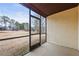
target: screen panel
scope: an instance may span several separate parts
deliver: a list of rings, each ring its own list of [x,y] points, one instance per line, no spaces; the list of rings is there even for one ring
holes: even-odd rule
[[[45,42],[46,42],[46,22],[45,18],[41,16],[41,44]]]
[[[40,43],[40,33],[39,35],[40,31],[40,21],[37,19],[33,17],[31,17],[31,46],[36,45],[34,44]]]
[[[23,55],[28,52],[29,52],[29,9],[19,4],[15,3],[3,3],[1,4],[0,5],[0,55]]]

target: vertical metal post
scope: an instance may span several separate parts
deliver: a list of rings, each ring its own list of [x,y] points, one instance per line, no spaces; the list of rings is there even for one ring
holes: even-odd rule
[[[47,43],[47,18],[45,18],[45,39]]]
[[[31,51],[31,9],[29,9],[29,51]]]
[[[40,46],[41,44],[41,14],[40,17],[40,39],[39,37],[40,41]]]

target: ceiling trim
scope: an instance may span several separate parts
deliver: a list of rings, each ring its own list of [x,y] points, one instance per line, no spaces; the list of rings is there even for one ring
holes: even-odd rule
[[[38,7],[34,5],[38,5],[39,4],[39,6],[43,6],[45,9],[46,7],[49,8],[48,6],[45,6],[41,4],[48,4],[49,5],[50,3],[21,3],[24,6],[29,8],[37,13],[43,16],[46,17],[52,14],[54,14],[59,12],[61,12],[75,7],[78,6],[78,3],[51,3],[52,7],[50,7],[50,9],[52,9],[52,11],[51,10],[49,10],[49,13],[46,14],[45,12],[42,11],[44,9],[42,9],[41,10],[39,9],[40,7]],[[53,10],[52,8],[56,6],[58,10],[55,10],[55,9]],[[64,7],[60,9],[60,7]],[[56,4],[56,5],[53,5],[53,4]],[[58,8],[59,7],[59,8]],[[53,12],[52,12],[53,11]]]

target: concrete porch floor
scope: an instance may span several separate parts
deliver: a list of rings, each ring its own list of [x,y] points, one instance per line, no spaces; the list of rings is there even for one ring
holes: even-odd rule
[[[79,56],[79,51],[78,51],[75,49],[65,47],[56,45],[52,43],[47,43],[49,42],[45,43],[41,46],[32,51],[25,55],[26,56]]]

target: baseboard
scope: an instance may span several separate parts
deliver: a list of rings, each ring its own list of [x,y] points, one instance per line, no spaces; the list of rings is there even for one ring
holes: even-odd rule
[[[55,45],[67,48],[73,49],[79,51],[79,49],[78,48],[74,48],[66,46],[61,45],[56,43],[57,42],[50,42],[50,41],[47,43],[55,44]]]

